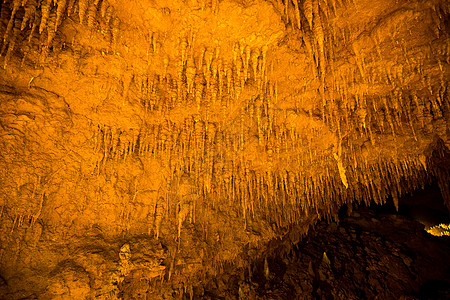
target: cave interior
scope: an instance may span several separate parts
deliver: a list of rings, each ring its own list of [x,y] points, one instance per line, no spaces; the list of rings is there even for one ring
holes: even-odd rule
[[[448,85],[450,77],[450,2],[446,0],[87,0],[1,0],[0,21],[0,299],[450,299],[450,219],[450,106]]]

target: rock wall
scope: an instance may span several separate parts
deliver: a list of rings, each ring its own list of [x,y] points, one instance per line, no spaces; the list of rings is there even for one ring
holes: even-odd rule
[[[164,250],[164,277],[171,280],[176,257],[184,259],[180,272],[186,274],[214,270],[225,262],[244,263],[239,255],[244,247],[251,247],[255,258],[267,242],[295,228],[293,243],[319,218],[336,219],[339,207],[344,204],[376,202],[382,204],[390,194],[397,204],[399,197],[437,177],[448,207],[450,202],[448,158],[450,110],[448,96],[450,45],[447,1],[436,0],[403,2],[386,0],[218,1],[7,0],[2,2],[0,14],[1,56],[0,95],[0,202],[1,212],[0,263],[2,275],[8,283],[24,267],[23,260],[41,250],[54,259],[36,268],[52,270],[73,254],[42,250],[40,243],[63,245],[84,243],[81,238],[93,232],[112,249],[108,257],[118,259],[119,249],[132,238],[144,237],[153,243],[158,240]],[[93,275],[85,264],[78,262],[72,267],[89,277],[106,278],[104,274]]]

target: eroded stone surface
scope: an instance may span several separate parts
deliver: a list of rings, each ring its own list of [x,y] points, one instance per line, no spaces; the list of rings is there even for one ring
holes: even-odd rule
[[[0,191],[0,273],[14,297],[32,297],[28,292],[45,293],[46,297],[107,297],[134,293],[123,280],[108,281],[114,274],[120,248],[128,242],[133,256],[161,250],[154,271],[142,257],[143,265],[127,272],[137,290],[143,290],[157,273],[176,286],[193,286],[181,278],[197,274],[214,274],[222,265],[247,263],[235,258],[244,253],[256,258],[269,242],[289,232],[295,244],[318,218],[335,219],[342,204],[394,201],[398,207],[398,198],[436,178],[446,203],[450,207],[449,172],[449,112],[448,90],[450,49],[448,0],[395,1],[391,0],[217,1],[3,0],[0,13]],[[150,249],[133,249],[133,241],[147,241]],[[51,282],[40,278],[52,273],[56,274]],[[99,293],[100,284],[110,289]]]

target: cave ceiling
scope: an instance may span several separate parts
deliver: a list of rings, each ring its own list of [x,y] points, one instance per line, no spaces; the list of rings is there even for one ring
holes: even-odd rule
[[[448,168],[432,163],[430,145],[450,146],[449,126],[450,110],[448,94],[450,47],[449,1],[440,0],[395,1],[391,0],[273,0],[269,1],[207,0],[166,1],[160,0],[3,0],[0,15],[1,64],[0,77],[0,202],[4,230],[11,234],[21,226],[44,226],[59,238],[97,226],[111,237],[126,234],[146,234],[158,239],[187,239],[194,230],[204,231],[218,240],[229,239],[238,250],[241,244],[263,242],[284,233],[284,229],[294,224],[309,224],[318,218],[333,218],[342,204],[366,202],[384,203],[390,195],[396,204],[399,197],[436,176],[449,207]],[[232,246],[220,252],[219,260],[232,259],[235,254]]]

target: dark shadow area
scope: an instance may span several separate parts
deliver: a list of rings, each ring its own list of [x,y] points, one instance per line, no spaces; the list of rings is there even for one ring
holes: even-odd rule
[[[450,252],[450,236],[436,237],[424,231],[425,224],[436,224],[449,220],[437,184],[429,184],[422,190],[414,192],[399,199],[399,213],[391,200],[383,206],[373,205],[369,207],[342,207],[339,213],[339,222],[320,221],[300,242],[289,247],[280,240],[279,248],[266,258],[262,257],[253,262],[250,268],[224,270],[225,275],[217,275],[216,282],[223,276],[237,278],[233,283],[234,288],[220,289],[220,285],[213,285],[216,289],[204,294],[213,299],[226,299],[231,296],[240,299],[450,299],[450,262],[447,257]],[[208,290],[204,287],[196,291]]]
[[[378,205],[372,202],[371,209],[378,214],[399,214],[424,225],[426,229],[442,223],[446,224],[450,223],[450,215],[446,206],[438,185],[437,182],[433,182],[425,186],[423,190],[417,190],[407,195],[405,195],[399,198],[399,210],[397,212],[391,197],[389,197],[384,205]],[[340,218],[346,214],[341,213]]]

